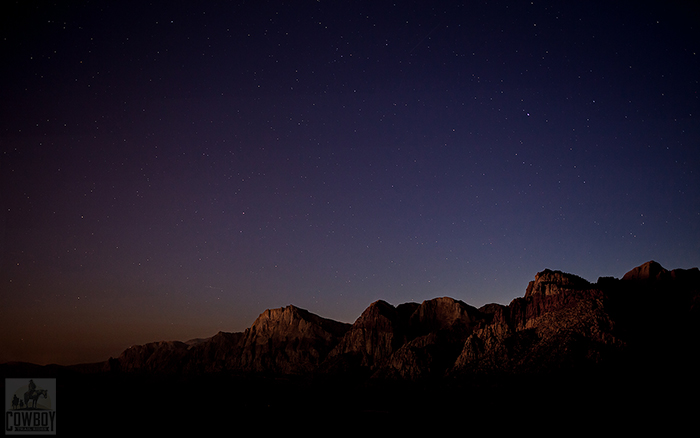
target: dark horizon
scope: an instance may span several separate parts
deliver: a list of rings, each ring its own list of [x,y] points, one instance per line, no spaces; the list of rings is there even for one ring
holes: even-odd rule
[[[700,13],[690,2],[460,2],[272,2],[248,4],[186,3],[53,4],[39,1],[0,5],[0,235],[0,306],[3,310],[0,361],[71,364],[104,360],[132,344],[209,337],[220,331],[243,332],[263,310],[292,304],[327,318],[350,323],[378,298],[395,304],[448,296],[476,307],[522,297],[529,280],[545,268],[576,274],[593,283],[600,277],[617,277],[651,259],[668,269],[700,267],[700,82]]]

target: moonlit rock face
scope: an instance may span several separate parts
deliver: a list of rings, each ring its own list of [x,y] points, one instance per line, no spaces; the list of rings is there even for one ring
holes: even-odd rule
[[[177,341],[159,341],[141,345],[131,346],[122,353],[118,360],[122,363],[122,370],[127,371],[142,370],[154,372],[167,373],[179,372],[190,347],[185,343]]]
[[[646,263],[631,270],[624,275],[622,279],[625,280],[644,281],[648,280],[659,279],[668,271],[659,264],[653,260]]]
[[[587,287],[591,284],[582,278],[572,274],[564,273],[560,271],[553,271],[546,269],[536,275],[535,280],[529,283],[526,291],[525,298],[530,297],[536,294],[542,294],[546,296],[558,294],[567,289],[578,289]]]
[[[372,368],[385,362],[406,339],[405,335],[408,319],[395,307],[383,300],[379,300],[371,304],[356,321],[340,342],[329,355],[329,358],[355,357],[361,366]]]
[[[245,371],[268,371],[289,374],[302,373],[312,371],[320,364],[349,328],[351,325],[320,317],[305,310],[290,305],[284,308],[272,309],[264,311],[245,333],[241,345],[240,368]]]
[[[477,309],[463,302],[447,297],[441,297],[430,300],[424,301],[418,308],[411,317],[410,321],[413,331],[422,332],[427,332],[442,329],[447,329],[455,326],[468,327],[472,325],[481,318]]]

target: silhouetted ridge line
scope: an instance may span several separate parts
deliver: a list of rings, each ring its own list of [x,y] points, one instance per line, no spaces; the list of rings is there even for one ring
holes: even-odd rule
[[[242,333],[220,332],[209,338],[186,341],[162,341],[129,347],[118,357],[99,364],[72,366],[73,370],[182,375],[200,375],[212,373],[254,374],[288,376],[315,376],[413,380],[498,374],[525,374],[597,369],[629,363],[652,351],[687,360],[690,355],[680,353],[698,345],[700,330],[700,272],[697,268],[666,270],[658,262],[650,261],[629,271],[620,279],[605,277],[593,283],[575,275],[549,269],[539,272],[527,286],[524,296],[513,300],[507,305],[492,303],[478,309],[461,301],[446,297],[394,306],[382,300],[374,301],[351,325],[331,320],[292,305],[263,311],[252,325]],[[670,366],[669,360],[647,360],[643,363]]]

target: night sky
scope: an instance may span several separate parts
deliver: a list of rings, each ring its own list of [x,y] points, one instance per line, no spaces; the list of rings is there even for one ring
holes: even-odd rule
[[[281,2],[57,2],[3,1],[0,10],[0,360],[66,364],[106,360],[133,344],[211,336],[220,331],[244,331],[263,310],[294,304],[326,318],[352,323],[369,304],[381,298],[393,304],[450,296],[475,306],[493,302],[505,304],[524,294],[528,281],[545,268],[574,273],[594,282],[601,276],[617,277],[652,258],[668,269],[700,266],[700,17],[692,2],[452,1],[299,1]]]

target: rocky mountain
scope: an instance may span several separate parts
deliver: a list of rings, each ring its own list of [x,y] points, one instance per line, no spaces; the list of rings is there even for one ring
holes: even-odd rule
[[[633,269],[625,274],[622,279],[626,281],[649,281],[660,280],[669,272],[660,265],[660,264],[654,261],[650,261],[642,265]]]
[[[219,333],[211,338],[182,342],[158,342],[131,347],[109,363],[112,370],[178,374],[195,374],[222,372],[286,375],[360,376],[375,379],[413,380],[449,376],[454,377],[493,374],[517,374],[590,369],[640,358],[650,348],[670,354],[685,350],[679,346],[697,345],[700,335],[700,272],[697,268],[668,270],[651,261],[627,272],[621,279],[601,277],[595,284],[575,275],[547,269],[538,273],[528,285],[524,295],[507,305],[489,304],[478,309],[463,302],[445,297],[394,306],[382,300],[372,303],[352,325],[324,318],[294,306],[267,310],[243,333]]]
[[[606,310],[606,295],[600,288],[578,277],[560,272],[546,270],[537,274],[535,280],[529,284],[525,297],[513,300],[509,305],[492,308],[492,319],[476,328],[464,343],[464,347],[454,365],[452,372],[485,371],[529,372],[584,366],[599,363],[612,351],[617,351],[626,345],[617,335],[614,322]]]
[[[129,347],[120,356],[101,363],[67,366],[14,363],[0,364],[0,375],[7,377],[53,377],[57,379],[62,429],[76,435],[106,428],[132,434],[134,424],[157,433],[199,434],[238,426],[298,424],[300,418],[322,431],[355,426],[356,433],[378,432],[377,424],[384,422],[382,433],[398,433],[397,426],[415,434],[418,422],[433,431],[442,424],[449,433],[457,423],[489,433],[511,426],[517,434],[528,427],[559,432],[587,426],[597,433],[614,425],[627,432],[635,423],[646,428],[655,418],[665,432],[686,432],[697,414],[700,333],[700,272],[697,268],[667,270],[653,260],[629,271],[621,278],[603,277],[593,283],[575,275],[547,269],[536,274],[522,296],[505,305],[493,303],[477,308],[449,297],[395,305],[380,300],[370,304],[352,325],[333,321],[294,306],[265,310],[244,333],[219,332],[211,338],[151,343]]]
[[[446,297],[426,301],[421,304],[409,303],[395,307],[383,301],[377,301],[369,306],[330,354],[326,362],[324,371],[353,371],[376,377],[393,377],[414,379],[419,377],[443,373],[456,357],[466,336],[483,316],[477,309],[462,302]]]
[[[291,305],[283,308],[264,311],[243,335],[240,344],[241,351],[237,368],[243,371],[294,374],[312,372],[317,368],[350,327],[351,325],[320,317],[305,310]]]
[[[227,333],[221,331],[211,338],[199,340],[197,343],[187,342],[190,346],[184,370],[190,373],[199,373],[220,372],[237,367],[239,363],[241,350],[240,343],[244,333]]]
[[[228,371],[257,372],[280,374],[301,374],[314,371],[351,326],[321,317],[291,305],[284,308],[265,310],[244,333],[232,333],[220,332],[211,338],[191,340],[186,342],[164,341],[128,347],[117,359],[110,359],[111,369],[128,372],[134,371],[167,374],[186,374]]]
[[[371,304],[354,323],[339,342],[329,354],[324,364],[324,371],[338,373],[352,371],[362,371],[369,373],[384,365],[392,355],[398,349],[408,340],[409,322],[410,317],[419,305],[415,303],[408,303],[395,307],[384,301],[380,300]]]

